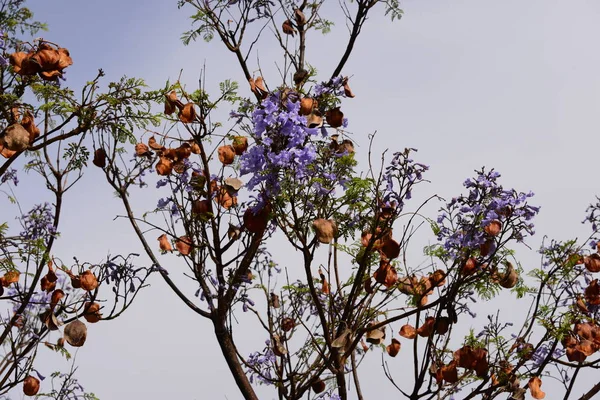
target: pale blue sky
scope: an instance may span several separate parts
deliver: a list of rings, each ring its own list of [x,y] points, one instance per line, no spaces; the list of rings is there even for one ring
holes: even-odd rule
[[[463,180],[482,165],[493,166],[503,174],[503,185],[537,193],[532,203],[543,206],[537,222],[538,235],[527,242],[537,248],[544,234],[560,239],[588,235],[581,223],[586,206],[599,193],[596,175],[600,125],[600,54],[597,49],[600,32],[600,3],[592,0],[455,0],[406,0],[401,3],[406,15],[400,22],[391,23],[378,12],[369,21],[343,74],[352,76],[351,87],[357,96],[342,105],[365,158],[368,134],[378,130],[374,153],[411,147],[420,148],[416,158],[432,167],[427,177],[433,182],[415,194],[415,202],[434,193],[448,198],[461,192]],[[119,321],[91,325],[88,342],[77,355],[81,382],[103,399],[240,399],[213,338],[210,324],[191,313],[157,280]],[[75,64],[68,69],[68,84],[77,89],[100,68],[104,69],[109,80],[125,75],[143,77],[154,88],[162,87],[167,79],[175,79],[183,67],[185,81],[194,88],[200,67],[206,63],[209,86],[230,77],[241,82],[242,90],[247,90],[235,61],[216,41],[209,44],[199,42],[185,48],[179,41],[180,34],[189,28],[188,10],[178,10],[175,0],[84,1],[80,0],[30,0],[29,6],[51,28],[43,37],[70,49]],[[69,198],[58,251],[65,260],[71,255],[98,261],[109,252],[139,250],[125,221],[111,220],[121,209],[98,170],[91,170],[79,188],[84,194]],[[346,31],[340,20],[329,36],[309,38],[309,61],[327,78],[341,51]],[[277,48],[260,48],[260,58],[267,82],[279,80],[272,60],[278,60]],[[364,380],[382,381],[377,354]],[[58,359],[40,349],[46,374],[58,365]],[[538,257],[533,252],[522,254],[528,265],[537,266]],[[139,210],[154,206],[155,199],[139,199]],[[92,225],[98,237],[81,237],[82,226],[86,232]],[[247,343],[261,345],[264,339],[248,336]],[[370,399],[383,390],[374,386],[367,392]],[[416,246],[411,254],[418,257],[421,247]]]

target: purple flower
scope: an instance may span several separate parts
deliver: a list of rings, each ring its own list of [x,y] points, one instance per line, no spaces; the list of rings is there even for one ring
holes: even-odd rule
[[[11,182],[16,186],[17,186],[19,181],[17,176],[17,172],[16,170],[11,168],[6,171],[0,178],[0,185],[9,181],[13,181]],[[0,59],[2,59],[1,56]]]
[[[53,207],[49,203],[45,203],[34,206],[28,213],[21,216],[20,219],[24,230],[19,234],[26,239],[33,240],[46,237],[47,236],[53,236],[57,234],[54,224],[54,218]]]

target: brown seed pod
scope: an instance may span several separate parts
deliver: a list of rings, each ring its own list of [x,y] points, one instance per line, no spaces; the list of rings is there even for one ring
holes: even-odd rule
[[[136,143],[135,148],[136,156],[141,157],[146,156],[150,157],[154,153],[152,153],[147,145],[143,143]]]
[[[241,136],[237,136],[232,139],[234,140],[233,141],[232,146],[236,155],[241,155],[247,150],[248,146],[248,138],[246,137]]]
[[[65,295],[64,291],[60,289],[55,289],[57,290],[54,290],[51,296],[50,306],[52,310],[53,309],[54,309],[58,303]]]
[[[344,92],[345,96],[350,98],[354,98],[355,96],[349,86],[348,82],[349,78],[348,77],[344,77],[342,81]]]
[[[42,71],[38,74],[43,80],[50,81],[58,81],[58,78],[62,76],[62,72],[58,70],[54,70],[50,71]]]
[[[192,203],[192,213],[201,216],[206,216],[210,213],[211,209],[210,201],[205,199],[201,200],[197,200]]]
[[[339,107],[335,107],[337,108],[330,109],[326,114],[326,120],[329,125],[333,128],[338,128],[342,126],[343,125],[343,121],[344,115],[341,111]]]
[[[58,59],[57,69],[62,70],[73,64],[73,61],[68,50],[65,48],[58,48],[57,50],[59,55],[59,61]]]
[[[248,231],[255,234],[263,232],[266,228],[268,224],[269,220],[270,211],[270,207],[266,206],[260,210],[255,214],[250,207],[245,212],[243,216],[244,225]]]
[[[312,388],[313,392],[317,394],[322,392],[325,390],[326,386],[325,382],[320,379],[317,378],[311,385],[311,390]]]
[[[87,329],[86,325],[82,322],[78,320],[74,320],[65,326],[64,331],[64,338],[71,346],[76,347],[81,347],[85,343],[87,336]]]
[[[589,304],[594,305],[600,305],[600,286],[598,283],[598,279],[593,279],[595,280],[591,281],[587,288],[585,289],[584,293],[585,299]]]
[[[288,35],[294,36],[295,32],[296,34],[296,30],[293,26],[292,22],[288,19],[283,22],[282,27],[283,32]]]
[[[537,376],[534,377],[531,377],[528,383],[528,386],[530,390],[531,394],[534,399],[544,399],[546,394],[541,390],[542,380]]]
[[[398,276],[397,272],[393,266],[389,262],[384,259],[380,260],[380,267],[374,272],[373,277],[377,283],[383,284],[388,289],[394,286],[398,281]]]
[[[24,150],[29,147],[29,143],[30,135],[28,131],[20,124],[16,123],[8,126],[4,131],[0,137],[0,144],[5,148],[11,151],[19,152]]]
[[[484,227],[484,231],[489,235],[492,236],[496,236],[501,232],[502,226],[501,222],[496,219],[491,221]]]
[[[79,278],[81,287],[83,290],[90,291],[95,290],[98,286],[98,281],[96,277],[91,271],[92,270],[85,270],[80,276]]]
[[[9,271],[4,274],[2,282],[2,286],[7,287],[11,284],[16,283],[19,281],[20,276],[20,272],[18,271],[12,270],[14,271]]]
[[[238,202],[237,200],[237,196],[233,195],[228,191],[226,187],[220,187],[214,199],[220,206],[226,209],[230,209],[232,207],[236,206]]]
[[[274,293],[270,293],[270,298],[272,307],[275,308],[280,308],[281,304],[280,303],[279,296]]]
[[[385,338],[385,329],[383,326],[382,328],[369,330],[367,333],[366,337],[366,341],[369,343],[377,345],[381,343]],[[368,324],[372,326],[372,323]]]
[[[399,334],[403,337],[404,337],[408,339],[414,339],[417,335],[417,331],[412,325],[406,324],[401,327]]]
[[[439,335],[443,335],[447,333],[449,329],[451,322],[449,317],[440,317],[436,319],[435,326],[436,333]]]
[[[29,145],[31,145],[35,139],[40,135],[40,129],[36,126],[34,121],[33,116],[30,111],[26,111],[21,122],[21,124],[25,130],[29,133]]]
[[[86,302],[84,305],[84,315],[83,315],[87,322],[91,323],[95,323],[99,321],[101,319],[102,315],[99,311],[101,306],[97,303]]]
[[[439,269],[430,274],[428,279],[429,279],[432,286],[437,287],[442,287],[446,282],[445,277],[446,279],[446,274],[443,270]]]
[[[434,317],[427,317],[424,322],[417,330],[417,334],[422,337],[428,337],[432,335],[434,331],[435,324],[435,320],[436,321]]]
[[[307,127],[312,129],[321,127],[323,124],[323,119],[320,113],[321,112],[319,112],[315,110],[313,113],[307,116]]]
[[[47,276],[43,276],[40,282],[41,290],[45,291],[48,293],[55,289],[56,283],[57,282],[51,282],[49,281]]]
[[[382,246],[380,252],[389,260],[393,259],[398,257],[400,253],[400,244],[390,237],[387,237]]]
[[[583,262],[587,270],[593,273],[600,272],[600,256],[598,253],[594,253],[589,256],[587,256],[583,257]]]
[[[317,239],[320,243],[328,244],[332,242],[334,238],[337,233],[337,227],[336,223],[332,220],[328,220],[320,218],[313,221],[313,228],[315,231]]]
[[[48,330],[53,331],[58,330],[60,323],[55,315],[51,309],[49,309],[44,312],[38,315],[41,321],[48,329]]]
[[[180,254],[181,254],[185,256],[189,255],[191,251],[193,245],[191,239],[187,236],[183,236],[178,238],[175,244],[176,247]]]
[[[235,192],[239,191],[243,185],[243,181],[238,178],[233,177],[229,177],[224,180],[224,183],[228,190]]]
[[[458,382],[458,377],[457,364],[454,360],[447,365],[442,366],[441,369],[441,373],[443,378],[447,383],[451,383],[452,384]]]
[[[502,287],[507,288],[513,288],[518,282],[519,277],[517,272],[513,266],[510,262],[506,262],[506,269],[504,273],[498,276],[498,282]]]
[[[226,145],[224,146],[220,146],[218,149],[218,155],[219,161],[225,165],[229,165],[233,163],[235,158],[236,153],[234,147],[230,145]]]
[[[185,104],[178,114],[178,116],[181,122],[186,123],[190,123],[195,121],[197,116],[194,106],[194,103],[189,103]]]
[[[391,344],[386,347],[386,350],[388,354],[392,357],[396,357],[396,356],[399,352],[401,348],[401,344],[397,339],[393,338],[392,337]]]
[[[305,16],[303,12],[299,9],[297,7],[294,11],[294,16],[296,23],[300,26],[304,25],[307,21]]]
[[[28,396],[35,396],[39,391],[40,387],[40,383],[39,379],[30,375],[24,379],[23,384],[23,393]]]
[[[157,142],[154,136],[151,136],[148,141],[148,145],[151,149],[156,150],[163,150],[165,147]]]
[[[284,317],[281,323],[281,327],[284,332],[288,332],[293,329],[296,325],[294,319],[288,317]]]
[[[106,167],[107,154],[105,150],[103,148],[99,148],[94,152],[94,156],[92,161],[94,165],[100,168],[102,168]]]
[[[172,251],[172,246],[166,234],[162,234],[162,235],[157,238],[157,239],[159,242],[159,244],[160,250],[165,251]]]
[[[477,267],[478,263],[476,259],[472,257],[469,257],[464,263],[461,268],[461,273],[464,275],[470,275],[476,272]]]
[[[173,170],[173,161],[167,157],[161,156],[155,168],[156,168],[157,174],[163,176],[167,176],[171,174]]]
[[[300,104],[299,115],[303,115],[303,116],[312,114],[313,110],[317,108],[318,104],[317,100],[314,99],[309,97],[305,97],[301,99]]]
[[[302,84],[308,76],[309,75],[308,71],[304,69],[300,69],[295,72],[293,76],[293,80],[296,86],[297,85],[298,86]]]

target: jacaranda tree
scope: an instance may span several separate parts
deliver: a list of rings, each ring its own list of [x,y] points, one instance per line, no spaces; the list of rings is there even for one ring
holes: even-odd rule
[[[600,385],[576,379],[600,364],[600,327],[597,323],[600,302],[599,203],[591,204],[585,218],[592,230],[584,241],[546,241],[539,251],[542,260],[539,269],[522,268],[517,252],[534,232],[533,220],[539,211],[531,193],[506,187],[494,166],[486,166],[464,181],[464,192],[448,201],[435,196],[420,204],[411,204],[412,195],[426,179],[428,166],[417,161],[416,149],[392,148],[386,158],[367,153],[368,164],[359,165],[355,143],[378,139],[350,133],[350,120],[364,116],[343,114],[345,102],[378,100],[353,98],[351,73],[344,68],[371,13],[382,11],[395,21],[403,15],[397,0],[341,0],[336,11],[345,17],[349,34],[334,70],[322,72],[317,60],[306,60],[313,31],[327,32],[333,27],[332,4],[323,0],[270,0],[208,1],[179,1],[179,7],[192,13],[193,27],[182,38],[189,46],[197,39],[220,41],[239,65],[244,81],[206,82],[191,90],[178,80],[155,92],[141,92],[142,81],[128,79],[110,85],[107,93],[96,93],[96,80],[84,89],[82,100],[56,82],[69,59],[66,50],[43,40],[30,44],[19,42],[15,28],[39,26],[3,22],[10,63],[2,68],[4,130],[0,142],[10,153],[0,172],[8,188],[18,182],[10,163],[23,157],[22,167],[40,173],[55,199],[21,216],[21,233],[2,232],[5,299],[14,304],[14,315],[4,322],[2,392],[24,380],[25,394],[31,394],[35,351],[51,330],[60,330],[71,347],[84,343],[86,324],[116,317],[130,304],[150,273],[157,273],[188,308],[207,321],[244,399],[258,399],[256,385],[271,386],[273,399],[363,399],[364,360],[383,356],[404,360],[401,376],[384,360],[382,368],[394,397],[412,399],[545,398],[541,383],[549,378],[560,383],[558,397],[570,398],[577,381],[587,400],[600,391]],[[84,171],[89,157],[123,204],[124,215],[148,257],[118,256],[96,263],[79,261],[67,268],[51,251],[57,237],[61,198]],[[481,332],[465,331],[475,316],[472,305],[499,296],[513,296],[530,306],[522,321],[491,311]],[[260,45],[280,46],[279,76],[265,76],[253,56]],[[417,228],[429,230],[435,244],[427,247],[420,261],[405,256]],[[134,191],[157,199],[155,209],[141,209],[131,198]],[[256,340],[251,350],[237,344],[250,328]],[[216,108],[229,110],[229,129],[215,119]],[[271,248],[284,245],[293,257],[278,260]],[[425,204],[439,203],[439,214],[424,216]],[[112,285],[112,301],[100,297]],[[63,340],[49,347],[66,352]],[[44,132],[32,134],[36,119]],[[21,10],[19,1],[5,2]],[[244,312],[256,318],[237,319]],[[34,99],[25,104],[29,92]]]

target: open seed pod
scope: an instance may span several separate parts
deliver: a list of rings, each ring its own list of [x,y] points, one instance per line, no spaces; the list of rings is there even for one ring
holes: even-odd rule
[[[332,242],[334,238],[337,233],[337,227],[336,223],[332,220],[328,220],[320,218],[313,221],[313,228],[315,231],[317,239],[320,243],[328,244]]]
[[[442,366],[441,369],[441,373],[444,380],[445,381],[452,384],[458,382],[458,377],[457,364],[454,360],[447,365]]]
[[[64,69],[73,64],[73,61],[68,50],[65,48],[58,48],[57,50],[59,54],[59,59],[58,63],[57,68],[62,71]]]
[[[428,337],[432,335],[434,331],[435,325],[435,321],[436,321],[434,317],[427,317],[425,321],[417,330],[417,334],[422,337]]]
[[[247,150],[248,146],[248,138],[246,137],[241,136],[237,136],[233,138],[232,146],[236,155],[241,155]]]
[[[169,158],[162,156],[161,156],[155,168],[156,168],[157,174],[162,176],[166,176],[171,174],[173,170],[173,166],[174,162]]]
[[[20,277],[20,272],[15,270],[11,271],[9,271],[4,274],[2,282],[2,286],[7,287],[12,284],[18,282]]]
[[[507,288],[513,288],[518,282],[519,277],[517,272],[513,266],[510,262],[506,262],[506,269],[504,274],[498,274],[498,282],[502,287]]]
[[[296,325],[294,319],[288,317],[284,317],[281,323],[281,327],[284,332],[288,332],[293,329]]]
[[[223,208],[228,209],[237,205],[238,203],[237,196],[233,195],[228,191],[226,187],[220,187],[218,190],[214,200]]]
[[[280,301],[279,296],[274,293],[270,293],[270,298],[272,307],[275,308],[280,308],[281,304]]]
[[[87,329],[86,325],[82,322],[78,320],[74,320],[65,326],[64,331],[64,338],[71,346],[76,347],[81,347],[85,343],[87,335]]]
[[[390,260],[398,257],[400,253],[400,244],[396,241],[390,237],[386,237],[386,240],[384,241],[380,251],[388,260]]]
[[[398,281],[398,276],[396,271],[394,267],[386,260],[382,259],[380,263],[380,267],[374,272],[373,277],[377,283],[383,284],[386,288],[390,288],[394,286]]]
[[[166,234],[162,234],[162,235],[157,238],[157,239],[159,242],[159,244],[160,250],[165,251],[172,251],[172,246]]]
[[[150,157],[153,155],[149,148],[146,144],[142,143],[136,143],[135,148],[136,156],[141,157],[145,156]]]
[[[151,136],[148,141],[148,145],[151,149],[156,150],[163,150],[165,147],[157,142],[154,136]]]
[[[48,293],[55,289],[56,283],[57,282],[51,282],[49,281],[47,276],[43,276],[40,282],[41,289],[42,291],[46,291]]]
[[[391,344],[386,347],[386,350],[388,354],[392,357],[396,357],[396,356],[399,352],[401,348],[401,344],[397,339],[393,338],[392,337]]]
[[[178,238],[175,244],[176,247],[180,254],[186,256],[190,254],[192,247],[192,243],[191,239],[187,236],[183,236]]]
[[[369,343],[377,345],[381,343],[385,338],[385,327],[382,327],[378,329],[373,329],[368,331],[366,337],[366,341]],[[373,326],[373,323],[368,324]]]
[[[243,181],[238,178],[233,177],[229,177],[224,180],[224,184],[225,184],[227,188],[235,192],[239,191],[243,185]]]
[[[345,328],[338,337],[335,338],[332,343],[332,347],[335,348],[341,349],[345,349],[345,348],[349,341],[349,336],[351,335],[352,331],[351,329],[347,328]]]
[[[585,289],[584,294],[585,299],[589,304],[594,305],[600,305],[600,286],[598,283],[598,279],[593,279],[595,280],[591,281],[587,288]]]
[[[354,98],[355,96],[349,86],[348,82],[349,78],[348,77],[344,77],[342,81],[344,92],[345,96],[350,98]]]
[[[478,262],[475,258],[471,257],[464,262],[461,268],[461,273],[464,275],[470,275],[476,272],[478,264]]]
[[[324,125],[323,124],[323,119],[320,113],[316,110],[311,113],[311,114],[307,116],[307,127],[310,128],[319,128]]]
[[[55,315],[51,309],[49,309],[39,315],[39,317],[41,321],[48,329],[48,330],[53,331],[57,330],[60,325],[60,323]]]
[[[428,278],[430,282],[433,287],[442,287],[446,282],[446,274],[443,270],[439,269],[430,274]]]
[[[86,302],[84,306],[84,317],[88,323],[95,323],[99,321],[101,319],[102,315],[99,311],[101,306],[97,303]]]
[[[293,36],[296,32],[296,30],[293,26],[292,22],[288,19],[289,20],[285,20],[282,25],[282,30],[284,33],[285,34]]]
[[[13,68],[14,72],[20,75],[31,75],[35,74],[39,70],[39,66],[34,63],[31,63],[29,60],[34,53],[16,52],[9,55],[9,63]]]
[[[283,344],[280,336],[278,335],[273,335],[273,353],[277,356],[281,357],[287,354],[288,352],[286,348]]]
[[[531,394],[534,399],[543,399],[545,398],[545,394],[541,389],[542,382],[540,378],[537,376],[530,378],[528,384]]]
[[[195,121],[197,115],[194,107],[194,103],[189,103],[185,104],[181,110],[179,112],[178,116],[180,121],[184,123],[190,123]]]
[[[100,168],[102,168],[106,167],[107,154],[105,150],[103,148],[99,148],[94,152],[94,156],[92,161],[94,165]]]
[[[20,124],[16,123],[8,126],[0,136],[0,144],[5,148],[9,150],[17,152],[25,150],[29,147],[29,143],[30,135],[28,131]]]
[[[24,379],[23,384],[23,393],[28,396],[35,396],[39,391],[40,387],[40,383],[39,379],[33,376],[29,375]]]
[[[1,140],[0,141],[0,155],[1,155],[5,158],[10,158],[18,152],[11,150],[10,150],[4,146]]]
[[[339,107],[338,107],[331,109],[326,112],[326,120],[329,125],[333,128],[338,128],[342,126],[343,125],[343,121],[344,115],[341,111]]]
[[[192,204],[192,213],[196,215],[205,217],[208,216],[211,210],[211,206],[210,201],[206,199],[201,199],[203,200],[195,200]]]
[[[183,106],[183,105],[181,101],[177,98],[177,93],[173,90],[167,95],[165,95],[165,103],[164,112],[166,115],[170,115],[178,109],[182,110]]]

